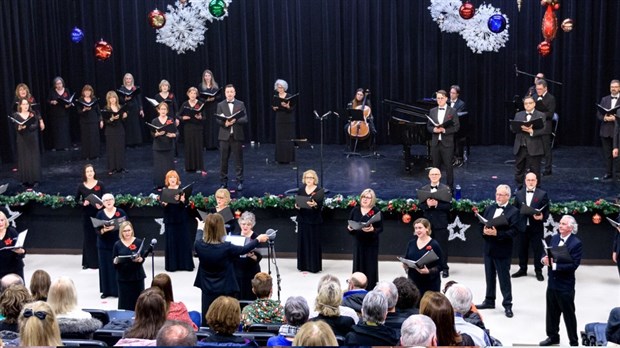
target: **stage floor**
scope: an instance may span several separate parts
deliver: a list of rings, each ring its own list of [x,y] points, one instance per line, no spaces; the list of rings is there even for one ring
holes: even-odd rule
[[[323,150],[323,175],[321,184],[330,190],[330,194],[356,195],[369,186],[375,190],[379,198],[411,197],[415,195],[415,189],[427,183],[428,179],[425,169],[429,164],[424,161],[417,162],[410,172],[405,172],[401,145],[383,145],[378,147],[378,155],[365,158],[344,156],[345,147],[341,145],[326,145]],[[108,190],[116,194],[148,194],[153,192],[152,167],[152,152],[149,144],[127,150],[127,174],[108,175],[106,157],[88,161],[80,159],[78,150],[43,153],[43,180],[35,190],[51,194],[74,195],[81,180],[82,166],[87,163],[93,163],[100,179],[105,183]],[[590,200],[601,198],[613,200],[619,192],[620,185],[610,180],[606,181],[597,180],[605,174],[601,159],[600,147],[560,147],[554,150],[554,160],[553,175],[542,178],[542,188],[547,190],[552,201]],[[244,190],[232,196],[261,196],[267,193],[278,195],[298,186],[297,179],[306,169],[315,169],[321,177],[320,149],[318,145],[297,151],[297,163],[279,164],[274,161],[274,144],[245,145],[244,150],[245,175]],[[513,165],[503,163],[513,158],[511,146],[473,146],[467,164],[455,169],[455,183],[462,187],[462,198],[476,200],[493,199],[495,187],[499,184],[508,184],[515,188]],[[219,186],[219,151],[213,150],[204,152],[206,174],[188,173],[184,172],[182,145],[176,165],[184,183],[195,182],[194,193],[212,194]],[[13,170],[15,164],[1,164],[0,183],[10,182],[9,195],[23,190]],[[415,145],[412,150],[413,155],[425,155],[425,147]],[[230,181],[228,187],[235,188],[237,183]],[[234,166],[230,164],[231,174],[234,179]]]

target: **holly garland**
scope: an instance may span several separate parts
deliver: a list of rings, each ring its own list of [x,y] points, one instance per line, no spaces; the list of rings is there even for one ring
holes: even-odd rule
[[[54,209],[64,207],[75,207],[79,205],[72,196],[65,196],[35,192],[25,192],[12,196],[0,195],[0,205],[18,206],[30,203],[37,203]],[[618,214],[620,209],[618,204],[601,199],[593,201],[573,201],[553,203],[549,206],[552,214],[570,214],[574,215],[597,212],[610,216]],[[230,204],[232,209],[246,210],[271,208],[285,210],[295,210],[295,196],[275,195],[267,193],[261,197],[243,197],[232,200]],[[377,199],[377,206],[382,212],[398,214],[410,213],[419,211],[419,200],[410,198],[396,198],[388,200]],[[142,195],[120,194],[115,196],[116,204],[131,208],[151,207],[160,206],[159,196],[154,194],[146,196]],[[345,196],[339,194],[326,198],[323,207],[330,209],[349,209],[359,204],[359,196]],[[481,211],[495,202],[491,200],[485,200],[476,202],[466,199],[452,201],[453,209],[458,212],[471,213],[477,210]],[[188,205],[193,209],[207,209],[215,207],[216,203],[214,195],[204,196],[200,193],[190,197]]]

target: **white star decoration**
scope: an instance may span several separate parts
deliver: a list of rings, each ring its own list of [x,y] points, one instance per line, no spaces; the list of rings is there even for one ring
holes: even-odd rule
[[[466,238],[465,234],[466,230],[468,230],[471,225],[467,224],[463,224],[460,220],[458,216],[457,215],[454,221],[454,222],[448,225],[449,234],[448,241],[458,238],[466,242]],[[459,230],[455,231],[455,227],[459,228],[457,229]]]
[[[23,213],[19,212],[13,212],[10,208],[8,204],[6,204],[5,207],[6,212],[10,215],[7,218],[8,222],[15,228],[17,228],[15,220]]]
[[[158,224],[160,225],[160,233],[158,234],[163,235],[165,232],[165,226],[163,220],[163,218],[155,218],[154,221]]]
[[[293,221],[295,225],[295,228],[294,233],[298,233],[298,229],[297,216],[292,216],[290,217],[291,221]]]
[[[549,214],[548,218],[544,223],[544,233],[543,238],[545,238],[549,236],[552,236],[558,233],[559,223],[554,221],[554,220],[551,214]]]

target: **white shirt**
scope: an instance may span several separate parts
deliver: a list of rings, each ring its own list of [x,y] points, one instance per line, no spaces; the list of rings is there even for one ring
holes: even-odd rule
[[[438,120],[438,124],[442,124],[444,121],[445,116],[446,112],[447,105],[442,106],[444,107],[438,107],[438,112],[437,116]],[[438,140],[439,138],[440,142],[442,139],[442,135],[440,132]]]

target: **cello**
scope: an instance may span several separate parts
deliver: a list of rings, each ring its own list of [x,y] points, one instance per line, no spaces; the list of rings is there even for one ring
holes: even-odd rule
[[[352,103],[352,109],[361,110],[363,111],[363,120],[356,120],[350,122],[347,130],[350,137],[358,139],[364,139],[370,135],[370,131],[367,119],[371,114],[371,110],[370,106],[366,105],[367,97],[370,92],[371,91],[367,90],[362,92],[362,89],[358,89],[356,92],[356,97],[354,97],[354,101]],[[357,100],[357,93],[363,93],[364,97],[360,105],[355,105]]]

